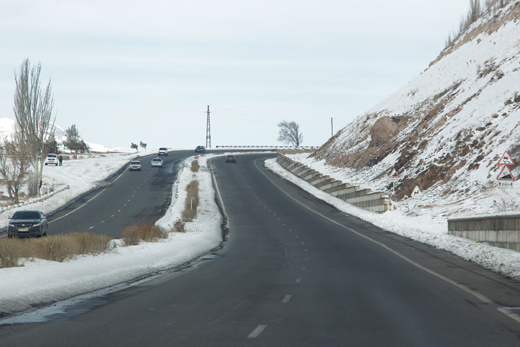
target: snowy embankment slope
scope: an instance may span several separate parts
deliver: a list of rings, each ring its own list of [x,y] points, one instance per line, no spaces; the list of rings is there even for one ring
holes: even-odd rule
[[[414,217],[408,217],[398,210],[379,214],[358,208],[320,190],[290,173],[278,164],[275,159],[266,160],[266,167],[315,196],[344,212],[358,217],[381,228],[405,237],[448,251],[465,259],[476,263],[491,270],[516,280],[520,280],[520,252],[494,247],[483,243],[476,243],[470,240],[447,235],[447,221],[439,218],[432,219],[431,215],[425,214]],[[326,170],[323,174],[330,174]]]
[[[187,233],[169,233],[169,238],[156,243],[142,243],[137,246],[122,247],[120,239],[114,241],[114,251],[105,254],[94,256],[79,256],[74,260],[62,262],[45,261],[37,259],[24,261],[24,267],[0,269],[0,312],[11,312],[24,310],[38,304],[52,302],[115,285],[163,270],[178,266],[203,254],[220,245],[222,240],[221,225],[221,214],[216,204],[211,175],[207,168],[207,160],[214,156],[209,155],[198,158],[200,169],[197,174],[189,170],[189,165],[183,165],[173,188],[174,201],[163,218],[158,221],[158,225],[168,228],[178,219],[184,207],[185,189],[188,183],[195,179],[199,181],[199,195],[200,203],[196,223],[186,223]],[[24,318],[12,317],[0,323],[8,324]],[[49,201],[34,208],[40,208],[49,203],[56,204],[58,203]],[[185,160],[187,164],[191,163],[192,157]],[[106,166],[100,163],[100,167],[108,170]],[[76,169],[83,167],[81,162]],[[59,195],[52,198],[59,199]],[[71,172],[76,171],[71,167]],[[109,167],[115,168],[115,164]]]
[[[503,167],[496,164],[507,149],[517,165],[510,167],[515,178],[520,175],[520,91],[518,84],[520,73],[520,2],[516,0],[500,10],[487,12],[441,54],[422,74],[343,128],[316,152],[314,165],[333,166],[327,169],[338,175],[342,181],[390,194],[393,188],[387,177],[395,167],[400,177],[395,184],[395,200],[398,208],[413,212],[416,202],[407,199],[417,185],[425,195],[424,204],[432,215],[458,217],[519,210],[520,191],[516,189],[504,190],[495,186]]]

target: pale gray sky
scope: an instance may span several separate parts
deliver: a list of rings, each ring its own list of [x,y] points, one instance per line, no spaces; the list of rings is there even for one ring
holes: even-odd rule
[[[131,142],[144,141],[153,149],[161,146],[189,148],[205,143],[207,104],[211,111],[212,148],[218,145],[277,145],[278,122],[285,120],[299,122],[304,136],[303,145],[321,145],[331,136],[330,119],[334,117],[334,131],[338,130],[420,74],[440,52],[449,33],[458,26],[461,16],[466,14],[469,0],[319,0],[72,0],[0,0],[0,117],[13,118],[14,73],[27,56],[35,64],[41,61],[43,81],[51,78],[55,102],[56,123],[65,128],[75,123],[84,139],[111,147],[129,147]]]

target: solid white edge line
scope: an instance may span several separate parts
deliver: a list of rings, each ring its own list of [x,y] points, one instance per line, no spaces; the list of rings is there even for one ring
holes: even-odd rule
[[[480,300],[484,303],[496,306],[499,306],[490,299],[484,295],[452,280],[442,275],[419,264],[394,250],[384,244],[358,232],[327,217],[305,205],[292,197],[279,186],[261,170],[257,165],[258,160],[264,160],[262,159],[255,160],[255,165],[260,172],[269,180],[282,192],[290,198],[308,210],[349,231],[363,238],[380,246],[414,266],[455,286],[472,295]],[[519,323],[520,323],[520,316],[503,309],[496,307],[498,311],[502,312]]]
[[[103,189],[97,194],[93,197],[77,208],[62,216],[53,220],[48,222],[49,224],[59,220],[75,212],[87,204],[91,201],[95,199],[96,197],[102,193],[110,186],[120,178],[127,170],[123,170],[119,176],[111,183]]]

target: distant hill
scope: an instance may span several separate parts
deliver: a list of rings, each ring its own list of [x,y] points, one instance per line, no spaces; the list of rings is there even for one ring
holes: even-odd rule
[[[388,175],[395,166],[401,179],[396,185],[395,201],[399,201],[409,196],[416,185],[433,196],[452,202],[477,196],[489,198],[497,192],[495,185],[500,168],[497,164],[504,151],[508,150],[516,164],[520,163],[520,2],[514,1],[503,8],[486,13],[447,47],[440,55],[421,75],[342,129],[314,154],[315,159],[339,170],[344,170],[345,182],[361,182],[375,190],[392,191]],[[512,175],[518,178],[520,165],[516,165]],[[510,189],[509,194],[517,194]]]
[[[11,137],[14,130],[14,126],[16,121],[14,119],[6,118],[0,118],[0,140]],[[85,140],[85,142],[89,147],[92,152],[116,152],[116,150],[102,145],[92,143]],[[66,138],[65,133],[65,129],[61,128],[57,123],[55,126],[55,137],[57,142],[59,143],[63,142]]]

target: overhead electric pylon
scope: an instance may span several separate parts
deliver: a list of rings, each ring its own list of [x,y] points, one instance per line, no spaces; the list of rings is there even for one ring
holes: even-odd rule
[[[207,122],[206,139],[206,148],[211,148],[211,138],[210,121],[210,113],[209,106],[208,104],[207,111]]]

